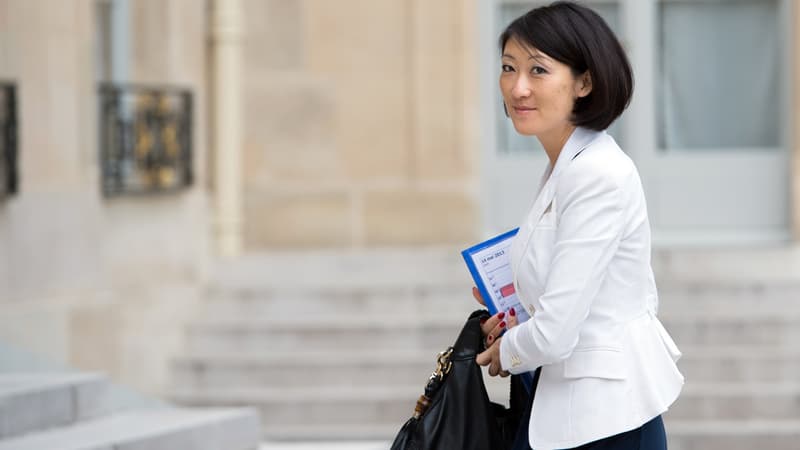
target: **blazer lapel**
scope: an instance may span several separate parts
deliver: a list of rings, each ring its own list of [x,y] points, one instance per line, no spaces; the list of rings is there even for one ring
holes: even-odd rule
[[[546,182],[540,191],[527,219],[532,225],[538,224],[543,215],[550,209],[555,192],[555,180],[552,175]]]
[[[520,227],[520,233],[517,237],[518,245],[512,263],[515,284],[516,276],[522,257],[525,252],[533,230],[539,222],[544,214],[551,209],[556,190],[558,177],[577,155],[604,132],[598,132],[578,127],[573,132],[558,157],[555,166],[550,170],[549,164],[542,177],[543,183],[529,214],[526,218],[526,226]]]

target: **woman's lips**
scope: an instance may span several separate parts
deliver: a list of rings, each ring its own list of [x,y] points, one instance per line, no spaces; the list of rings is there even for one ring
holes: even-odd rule
[[[513,108],[516,113],[519,114],[524,115],[529,113],[535,110],[537,108],[532,107],[522,106],[514,106]]]

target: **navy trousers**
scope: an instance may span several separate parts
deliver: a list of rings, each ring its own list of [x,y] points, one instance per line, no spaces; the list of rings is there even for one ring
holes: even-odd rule
[[[577,447],[575,450],[667,450],[666,434],[661,416],[658,416],[639,428],[606,438]]]
[[[636,429],[586,444],[571,450],[667,450],[666,434],[661,416],[658,416],[642,426]],[[529,450],[530,448],[527,443],[527,426],[523,427],[526,431],[519,433],[517,442],[515,442],[514,450],[521,449]]]

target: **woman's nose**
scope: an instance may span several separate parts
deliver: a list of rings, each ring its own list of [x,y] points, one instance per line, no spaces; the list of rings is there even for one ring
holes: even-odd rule
[[[512,88],[512,95],[519,98],[523,98],[529,96],[531,93],[531,88],[529,82],[525,76],[521,76],[516,79],[514,86]]]

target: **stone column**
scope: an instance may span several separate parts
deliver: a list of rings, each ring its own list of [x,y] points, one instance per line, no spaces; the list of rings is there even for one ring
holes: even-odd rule
[[[791,42],[790,46],[794,54],[794,64],[791,73],[791,84],[794,95],[791,103],[790,112],[792,117],[791,126],[792,131],[790,135],[791,161],[790,183],[791,187],[790,204],[792,239],[795,244],[800,243],[800,128],[797,127],[800,123],[800,6],[791,5],[792,18],[790,22],[791,32]]]
[[[223,257],[233,257],[241,253],[242,241],[242,182],[241,165],[242,143],[242,91],[241,60],[242,12],[240,0],[214,0],[212,4],[211,30],[213,54],[213,137],[215,204],[215,231],[218,254]]]

